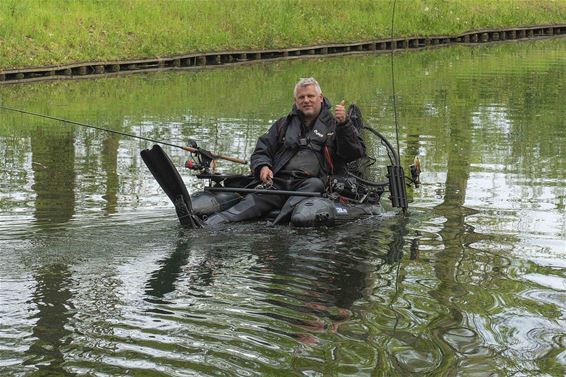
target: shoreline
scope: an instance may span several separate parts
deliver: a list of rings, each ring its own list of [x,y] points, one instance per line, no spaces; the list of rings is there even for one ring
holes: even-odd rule
[[[200,53],[191,53],[167,57],[104,62],[104,61],[76,63],[6,70],[0,70],[0,84],[31,82],[39,81],[105,77],[121,74],[174,70],[201,69],[230,65],[247,64],[255,62],[364,53],[383,53],[397,51],[416,50],[457,45],[472,45],[510,41],[538,40],[566,36],[566,24],[475,30],[452,36],[400,37],[358,42],[329,44],[279,49],[232,51]]]

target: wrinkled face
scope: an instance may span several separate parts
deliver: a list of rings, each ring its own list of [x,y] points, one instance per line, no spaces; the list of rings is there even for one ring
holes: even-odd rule
[[[305,120],[311,120],[318,116],[321,110],[323,99],[322,93],[317,92],[315,85],[308,85],[306,86],[297,88],[295,96],[295,103],[297,107],[305,116]]]

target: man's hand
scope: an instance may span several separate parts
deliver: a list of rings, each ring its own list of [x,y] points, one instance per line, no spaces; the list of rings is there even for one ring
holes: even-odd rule
[[[340,124],[345,122],[346,120],[345,100],[342,100],[339,104],[335,106],[335,117],[338,123]]]
[[[263,183],[267,183],[273,180],[273,173],[271,169],[267,166],[263,166],[260,171],[259,178],[260,176],[260,181]]]

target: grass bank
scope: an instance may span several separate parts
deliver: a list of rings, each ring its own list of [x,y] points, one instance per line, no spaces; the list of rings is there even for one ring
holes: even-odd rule
[[[128,0],[1,0],[0,5],[0,70],[90,61],[103,61],[170,56],[184,53],[252,49],[280,48],[319,44],[370,40],[390,37],[393,2],[388,0]],[[396,0],[395,36],[452,35],[479,29],[562,23],[566,22],[566,0]]]

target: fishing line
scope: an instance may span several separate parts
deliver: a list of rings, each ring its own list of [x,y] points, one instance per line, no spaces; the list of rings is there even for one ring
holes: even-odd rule
[[[390,58],[391,64],[391,75],[392,85],[393,99],[394,121],[396,133],[397,152],[396,161],[397,165],[400,165],[400,161],[399,159],[400,153],[399,134],[398,117],[396,95],[395,81],[394,66],[394,47],[393,49],[394,24],[395,16],[396,0],[394,0],[393,3],[391,23],[391,44],[392,42]]]
[[[185,150],[187,150],[187,147],[177,145],[141,136],[134,135],[122,132],[88,124],[79,122],[56,117],[24,110],[9,107],[0,105],[0,109],[11,111],[43,118],[59,121],[65,123],[76,125],[88,128],[95,129],[124,136],[142,140],[160,144]]]
[[[146,141],[154,143],[181,149],[193,153],[205,154],[213,160],[216,159],[221,159],[241,164],[247,164],[247,161],[237,158],[218,154],[196,147],[178,145],[154,139],[136,135],[129,134],[124,132],[109,129],[84,123],[47,115],[24,110],[0,105],[0,109],[6,110],[48,119],[59,121],[65,123],[71,124],[107,132],[117,134],[123,136]]]
[[[400,165],[400,152],[399,133],[398,118],[396,96],[394,65],[394,49],[392,44],[391,49],[391,75],[393,99],[394,121],[395,125],[397,150],[396,162],[399,167]],[[393,309],[393,304],[399,296],[399,286],[401,282],[400,276],[403,244],[404,239],[404,235],[401,233],[401,245],[400,249],[401,254],[397,262],[397,266],[395,274],[395,295],[391,302],[390,307],[395,313],[395,323],[393,328],[393,332],[396,333],[398,324],[400,320],[400,313]],[[391,24],[391,40],[393,45],[395,10],[396,4],[396,0],[393,0],[393,4]],[[403,230],[405,229],[405,219],[401,218]],[[405,208],[403,208],[403,213],[405,213]]]

